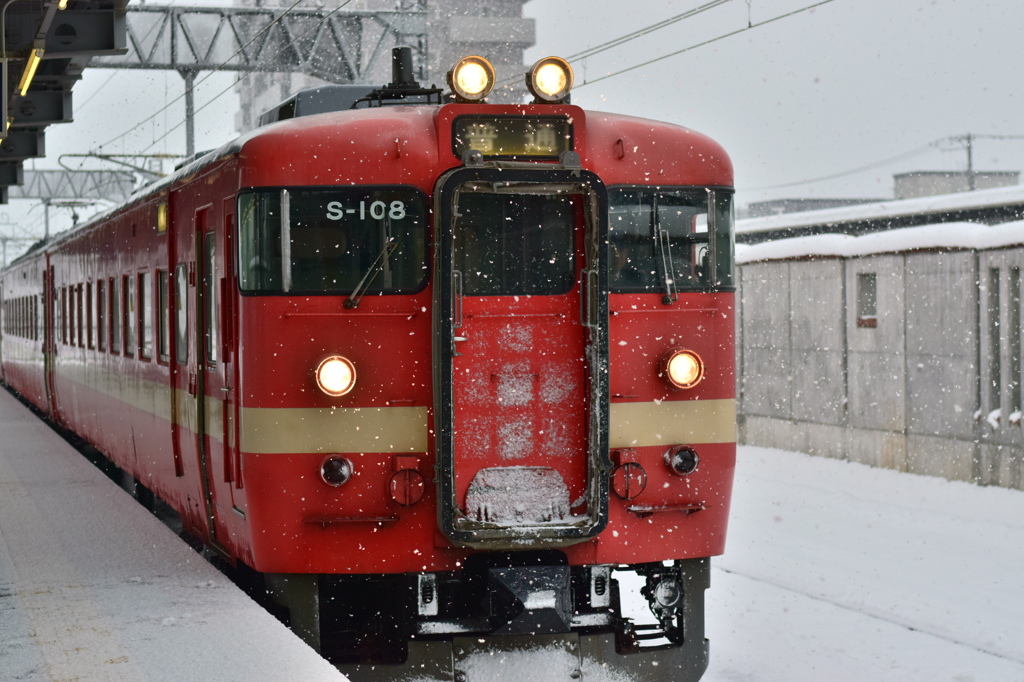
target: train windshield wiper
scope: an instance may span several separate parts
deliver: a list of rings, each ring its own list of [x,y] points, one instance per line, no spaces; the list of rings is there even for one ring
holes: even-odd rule
[[[671,242],[669,232],[662,227],[659,215],[658,196],[655,192],[652,199],[652,231],[656,249],[661,267],[664,290],[663,303],[669,305],[678,299],[675,283],[675,275],[671,250]]]
[[[380,272],[384,270],[390,257],[398,246],[397,240],[393,237],[387,237],[383,247],[355,288],[344,303],[344,308],[349,309],[356,308],[366,290]]]

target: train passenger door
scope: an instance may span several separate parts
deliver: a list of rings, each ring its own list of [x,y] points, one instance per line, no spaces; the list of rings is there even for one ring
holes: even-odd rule
[[[197,314],[196,358],[202,365],[204,396],[201,406],[203,414],[200,423],[201,442],[200,455],[203,460],[204,492],[208,499],[208,509],[216,536],[222,539],[227,537],[225,522],[232,507],[232,491],[233,469],[230,456],[232,439],[228,439],[234,422],[230,410],[233,402],[230,398],[232,383],[222,343],[222,277],[225,272],[225,250],[222,243],[224,232],[213,229],[208,211],[202,211],[196,218],[198,256],[197,267],[196,309]]]
[[[224,510],[218,508],[217,502],[230,495],[219,495],[217,471],[223,469],[223,451],[216,436],[223,414],[221,392],[224,382],[218,378],[216,349],[218,326],[207,308],[216,305],[216,296],[211,296],[211,280],[216,274],[216,235],[208,227],[210,207],[195,210],[193,225],[180,230],[175,236],[176,247],[173,278],[175,329],[173,368],[173,434],[176,473],[190,481],[188,507],[191,525],[205,530],[214,546],[220,546],[220,538],[226,536],[223,526]]]
[[[601,531],[607,521],[607,307],[604,233],[606,202],[603,184],[592,174],[557,170],[517,171],[475,168],[452,171],[439,182],[435,205],[439,208],[435,257],[436,365],[440,368],[435,409],[440,470],[439,511],[443,531],[456,543],[477,547],[512,548],[521,537],[535,538],[553,547],[581,542]]]

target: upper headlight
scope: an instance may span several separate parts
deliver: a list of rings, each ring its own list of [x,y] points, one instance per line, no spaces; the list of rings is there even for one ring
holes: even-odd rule
[[[483,100],[493,89],[495,82],[495,72],[493,67],[487,59],[479,56],[470,56],[461,59],[447,75],[449,86],[454,94],[461,100],[471,102]]]
[[[526,75],[528,89],[537,100],[546,103],[556,103],[564,101],[568,96],[573,84],[573,70],[567,61],[558,57],[548,57],[537,61]]]
[[[353,363],[345,357],[339,356],[329,356],[322,361],[317,368],[315,375],[318,386],[325,394],[336,397],[345,395],[352,390],[356,382],[356,372]]]
[[[687,350],[676,350],[669,355],[665,361],[664,372],[670,383],[679,388],[687,389],[697,385],[704,377],[704,366],[700,357],[695,352]]]

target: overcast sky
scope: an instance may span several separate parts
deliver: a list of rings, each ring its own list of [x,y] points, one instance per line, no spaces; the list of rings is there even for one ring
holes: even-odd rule
[[[892,174],[920,170],[966,170],[965,144],[942,139],[965,134],[1019,136],[1016,140],[978,139],[973,146],[975,170],[1023,170],[1024,166],[1024,95],[1020,91],[1024,61],[1024,3],[1017,0],[836,0],[762,26],[758,24],[814,4],[821,0],[732,0],[722,5],[574,64],[578,78],[573,101],[581,106],[659,118],[696,129],[718,139],[733,156],[740,203],[784,197],[892,197]],[[568,56],[707,4],[708,0],[531,0],[525,10],[537,19],[537,47],[527,55],[533,59],[547,52]],[[602,81],[598,78],[736,31],[742,32]],[[843,173],[834,180],[802,183]]]
[[[1015,136],[1019,139],[977,139],[974,145],[975,170],[1024,170],[1024,106],[1020,71],[1024,63],[1024,2],[1017,0],[832,0],[810,10],[772,21],[821,0],[732,0],[582,60],[574,55],[716,1],[704,0],[530,0],[524,10],[537,21],[537,47],[527,52],[527,62],[551,53],[571,58],[577,73],[574,103],[587,107],[661,119],[691,127],[719,139],[734,159],[739,203],[786,197],[892,197],[892,174],[917,170],[964,170],[968,161],[964,144],[947,138],[966,135]],[[176,73],[89,69],[74,90],[75,123],[51,126],[47,131],[47,158],[26,163],[26,167],[57,168],[59,155],[92,150],[178,152],[185,146],[182,126],[167,134],[183,118],[183,79]],[[196,105],[214,102],[196,114],[197,150],[218,146],[234,136],[233,75],[215,73],[197,84]],[[18,228],[0,228],[2,234],[42,232],[43,209],[33,201],[0,208],[0,222],[18,222]],[[70,211],[53,208],[53,230],[68,226]],[[675,52],[674,56],[609,77],[604,77]],[[143,120],[166,105],[170,107],[150,120]]]

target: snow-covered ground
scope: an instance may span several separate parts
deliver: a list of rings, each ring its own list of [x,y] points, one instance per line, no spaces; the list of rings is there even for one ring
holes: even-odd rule
[[[705,682],[1021,682],[1024,669],[1024,492],[979,487],[776,450],[740,447],[727,555],[715,559],[706,607],[712,659]],[[106,681],[343,680],[342,676],[226,581],[7,394],[0,391],[0,678],[44,682],[55,680]],[[21,532],[32,523],[40,532]]]
[[[740,447],[726,556],[713,560],[712,586],[706,596],[712,660],[706,682],[1021,682],[1024,671],[1024,492],[951,482],[776,450]]]
[[[344,682],[344,677],[274,618],[258,606],[5,391],[0,388],[0,682]]]

